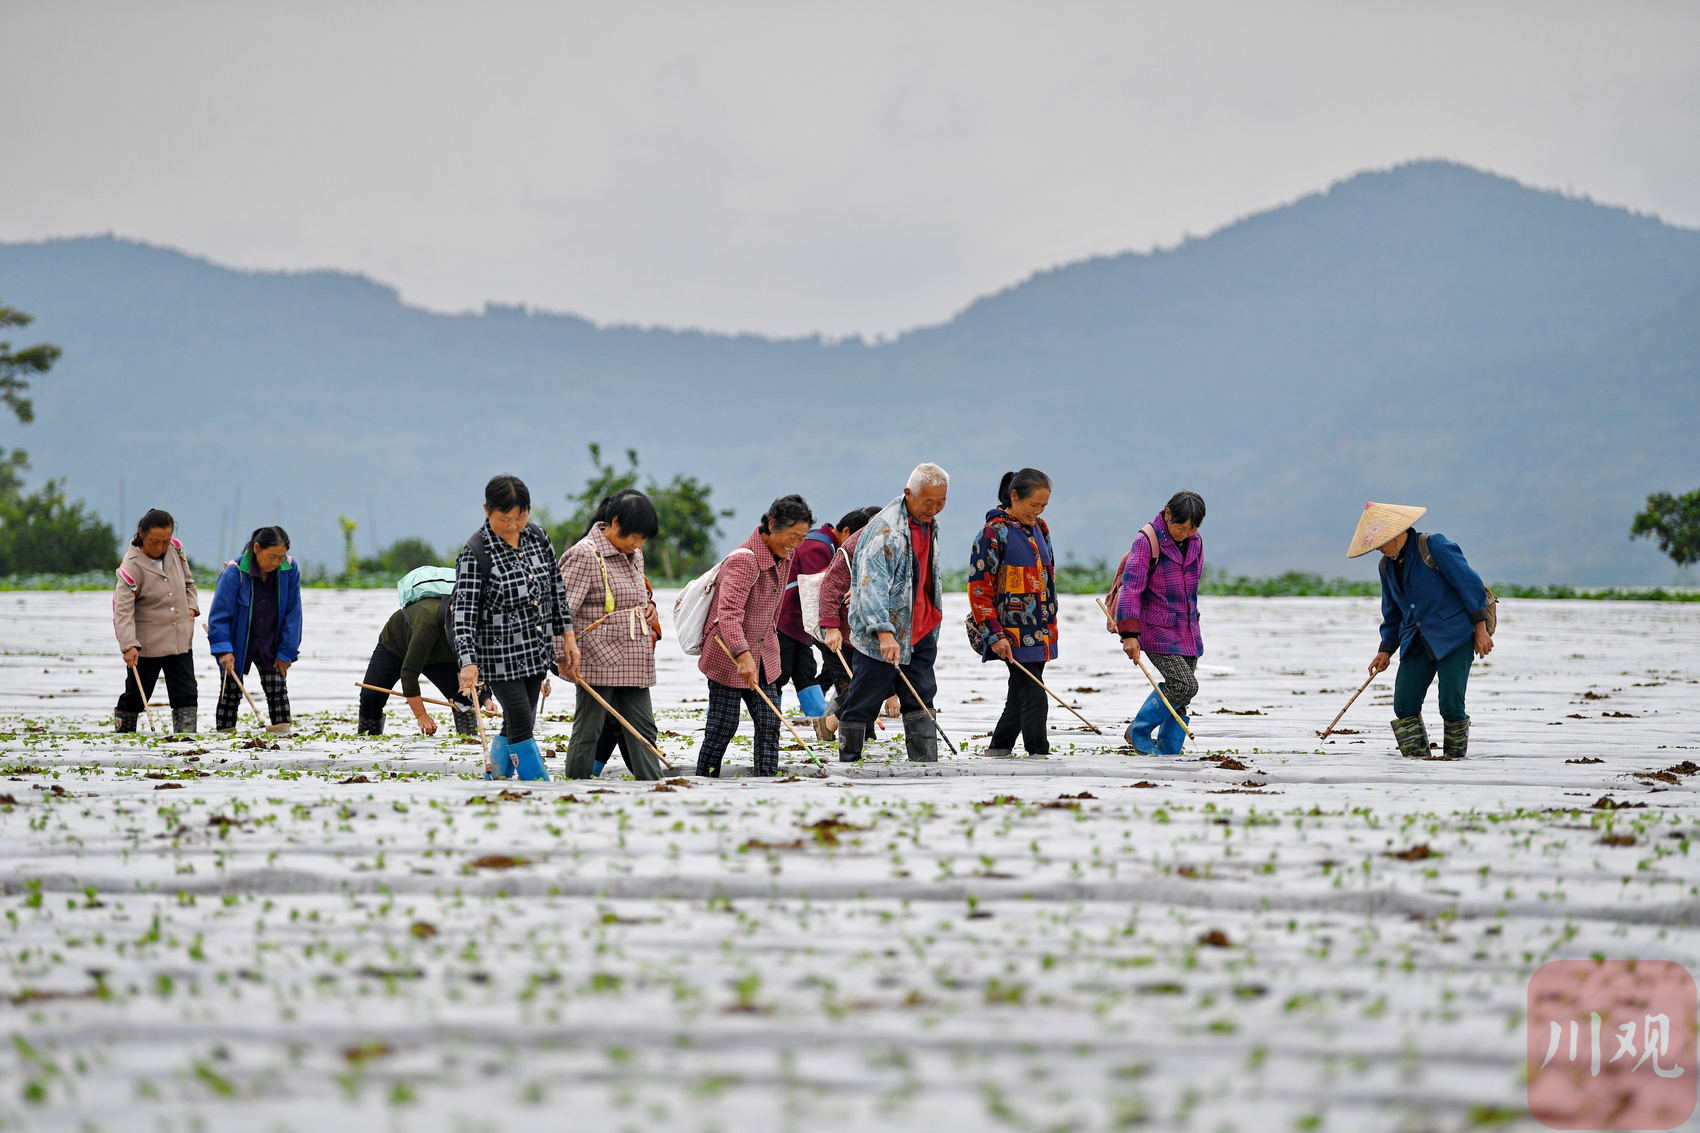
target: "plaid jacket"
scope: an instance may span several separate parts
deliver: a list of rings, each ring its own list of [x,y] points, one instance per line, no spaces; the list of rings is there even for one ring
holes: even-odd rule
[[[769,685],[777,680],[781,671],[777,624],[789,556],[776,559],[756,528],[740,546],[751,554],[731,553],[725,556],[717,580],[697,668],[709,679],[734,688],[744,688],[735,664],[714,640],[718,634],[734,656],[748,649],[760,665],[760,677]]]
[[[578,631],[582,678],[592,686],[651,687],[656,683],[653,640],[645,615],[651,601],[644,577],[644,562],[641,549],[629,555],[617,551],[605,536],[604,525],[598,522],[587,535],[560,556],[559,569],[568,606]]]
[[[568,605],[550,540],[542,528],[530,523],[522,532],[517,550],[493,533],[487,521],[468,542],[482,538],[490,554],[490,573],[486,577],[470,546],[463,546],[457,558],[455,587],[452,594],[455,649],[460,666],[479,665],[481,680],[515,680],[541,675],[554,666],[554,638],[573,628]]]
[[[1202,537],[1194,533],[1181,548],[1171,538],[1160,512],[1151,525],[1158,535],[1159,557],[1154,565],[1148,540],[1143,532],[1136,536],[1124,565],[1121,591],[1116,613],[1119,632],[1140,634],[1140,647],[1148,653],[1201,656],[1203,651],[1199,625],[1197,595],[1203,567]]]

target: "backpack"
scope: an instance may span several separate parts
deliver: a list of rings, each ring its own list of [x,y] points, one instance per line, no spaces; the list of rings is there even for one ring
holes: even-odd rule
[[[708,615],[712,607],[718,575],[727,558],[741,551],[753,555],[753,551],[746,547],[738,547],[703,574],[688,583],[675,602],[673,613],[676,634],[685,654],[696,657],[701,654],[706,632]]]
[[[1119,635],[1116,613],[1122,588],[1122,582],[1128,560],[1132,553],[1131,546],[1130,551],[1124,554],[1117,567],[1105,601],[1106,611],[1106,628],[1108,632]],[[1146,536],[1151,549],[1152,565],[1156,564],[1160,555],[1160,548],[1156,533],[1152,524],[1141,526],[1140,533]]]
[[[397,583],[399,606],[405,608],[426,597],[441,597],[449,595],[453,588],[456,573],[453,567],[423,566],[406,573]]]
[[[820,620],[819,598],[826,576],[834,562],[830,558],[827,569],[819,572],[798,575],[793,584],[797,589],[803,626],[807,634],[817,642],[823,641]],[[835,555],[843,553],[843,548],[835,548]]]
[[[1497,629],[1497,596],[1493,590],[1484,584],[1486,599],[1486,615],[1485,624],[1488,635],[1492,637]],[[1426,566],[1438,572],[1438,567],[1428,546],[1429,533],[1419,533],[1417,539],[1419,555]]]

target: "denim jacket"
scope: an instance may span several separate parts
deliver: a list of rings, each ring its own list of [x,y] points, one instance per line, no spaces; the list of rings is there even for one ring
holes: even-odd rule
[[[900,648],[900,665],[910,662],[916,579],[916,560],[910,541],[909,515],[904,497],[900,495],[872,519],[860,534],[853,564],[849,597],[850,617],[850,642],[858,652],[875,659],[881,658],[878,633],[892,632]],[[936,565],[936,520],[926,526],[934,540],[933,601],[937,609],[943,610],[942,585]]]

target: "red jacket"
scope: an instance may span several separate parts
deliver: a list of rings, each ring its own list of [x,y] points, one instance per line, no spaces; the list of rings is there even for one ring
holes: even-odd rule
[[[800,575],[820,573],[828,568],[837,546],[831,524],[824,524],[809,535],[791,556],[778,624],[779,631],[795,641],[805,644],[813,644],[804,627],[797,579]]]

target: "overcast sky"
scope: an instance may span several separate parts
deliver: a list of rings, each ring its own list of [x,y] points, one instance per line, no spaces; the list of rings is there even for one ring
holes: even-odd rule
[[[602,3],[161,3],[0,0],[0,241],[111,231],[249,268],[347,268],[396,285],[408,301],[441,310],[478,309],[488,300],[583,314],[597,320],[779,333],[880,334],[947,318],[969,301],[1045,267],[1095,254],[1171,244],[1368,169],[1439,156],[1700,227],[1700,3],[1565,2],[1129,3]]]

